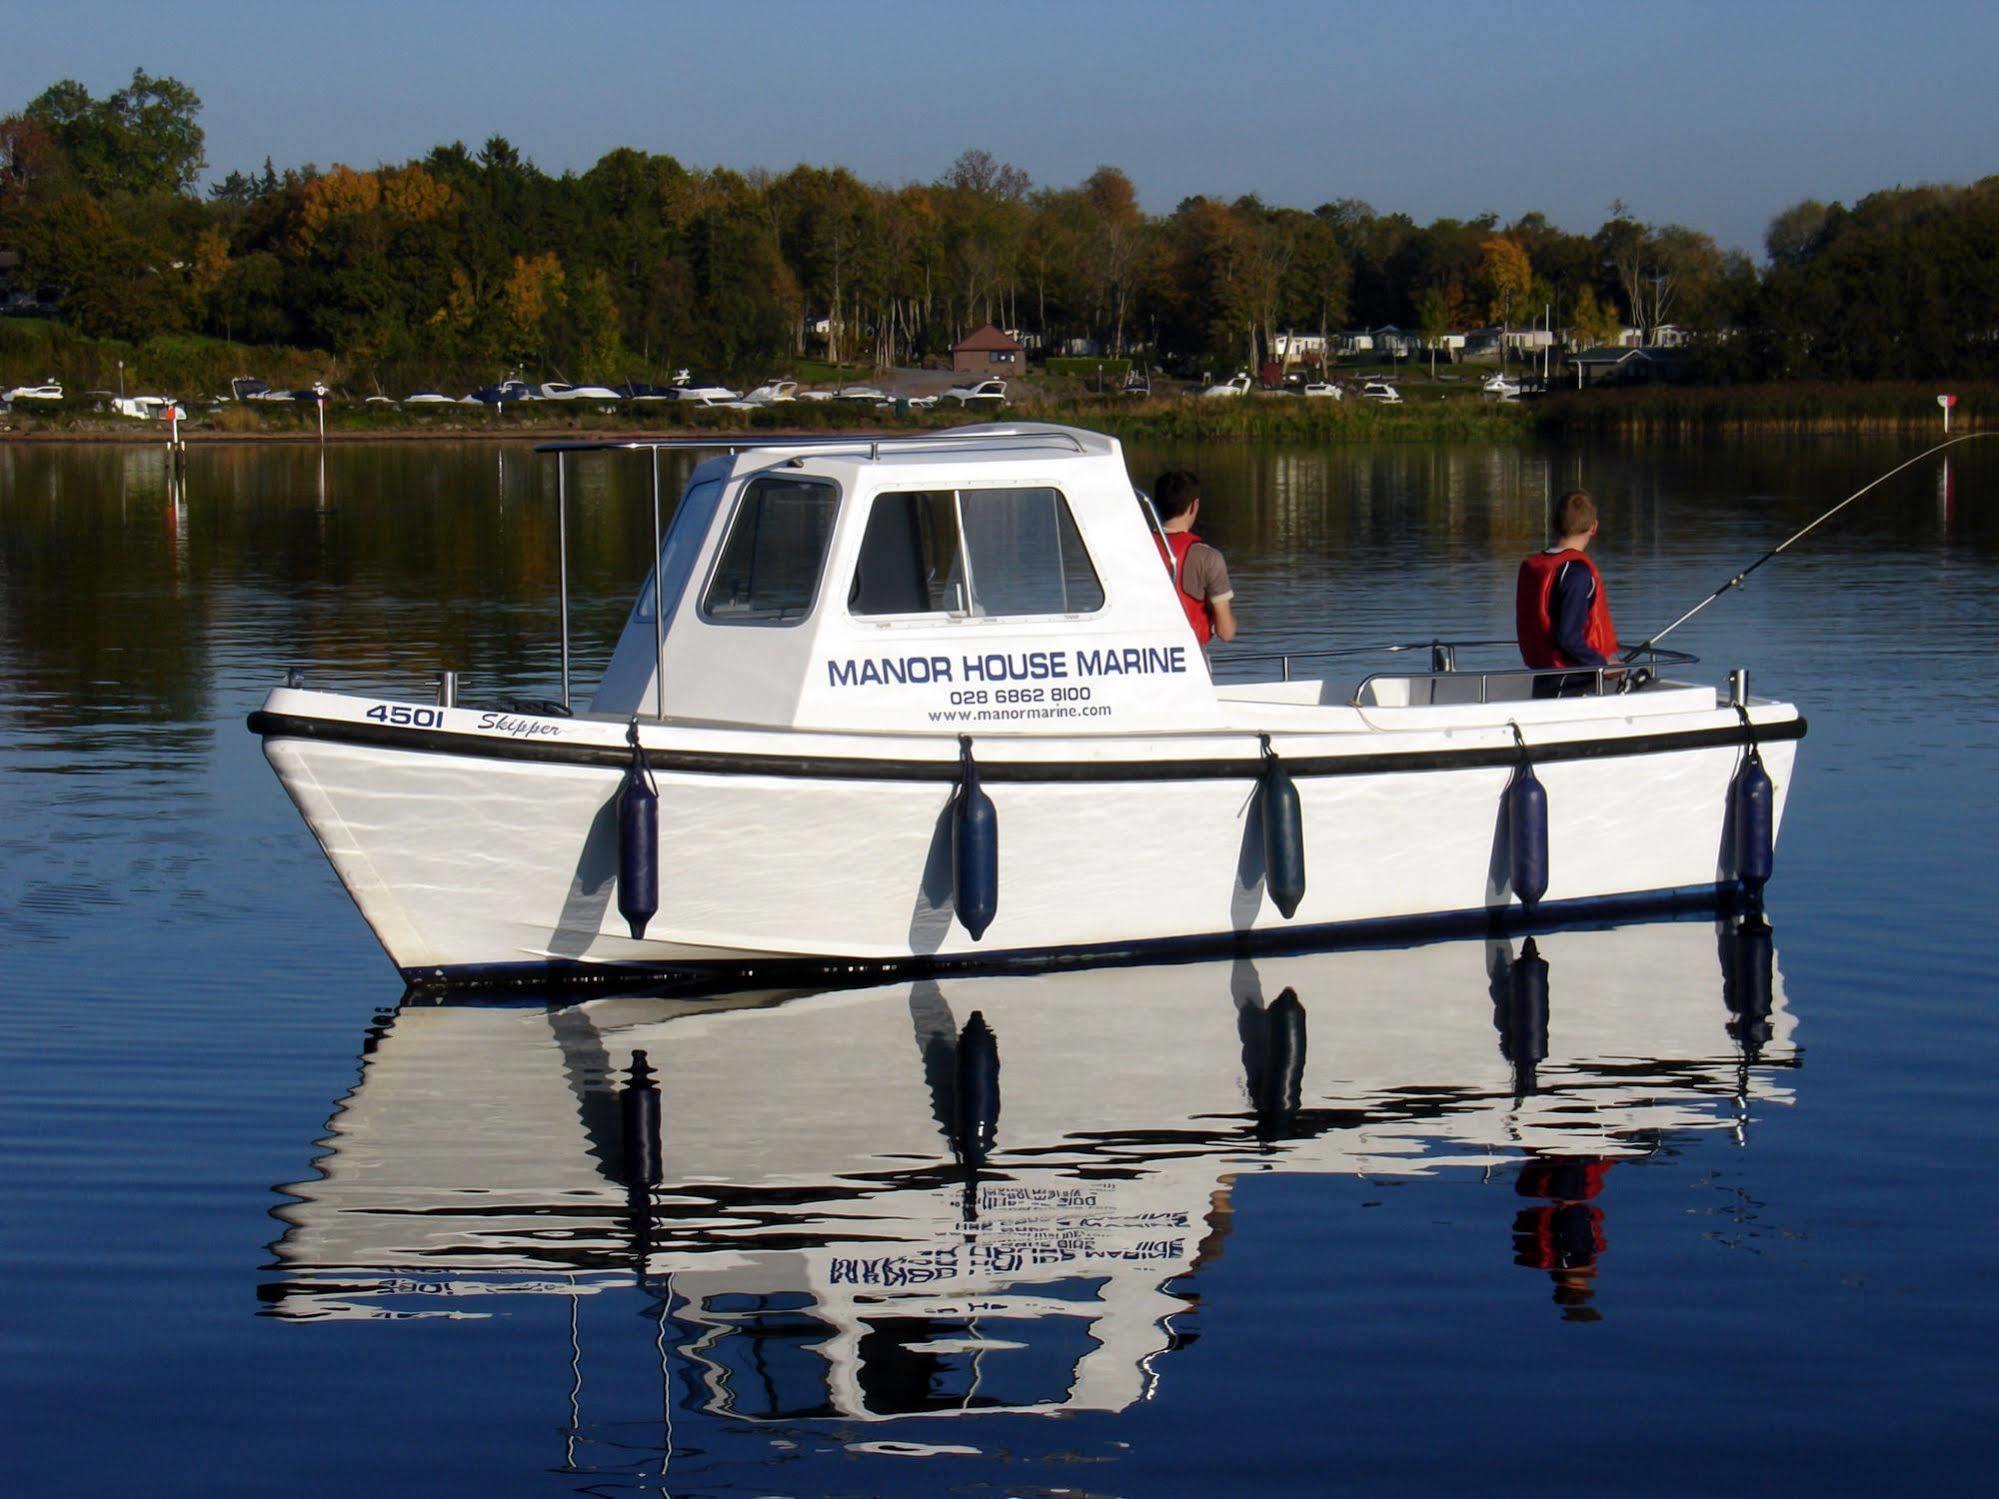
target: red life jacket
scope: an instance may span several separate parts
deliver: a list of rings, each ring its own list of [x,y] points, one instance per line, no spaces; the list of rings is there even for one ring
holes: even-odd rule
[[[1581,551],[1568,549],[1558,552],[1540,552],[1527,557],[1520,566],[1516,591],[1516,626],[1520,650],[1527,666],[1542,669],[1583,665],[1561,652],[1557,646],[1551,604],[1557,573],[1568,562],[1579,562],[1588,569],[1594,584],[1590,615],[1583,632],[1586,643],[1607,659],[1614,658],[1619,648],[1600,573],[1593,562]]]
[[[1168,566],[1175,588],[1197,640],[1204,647],[1212,638],[1212,622],[1206,601],[1192,597],[1180,585],[1187,555],[1195,545],[1200,544],[1200,538],[1190,530],[1164,533],[1166,548],[1162,555]]]

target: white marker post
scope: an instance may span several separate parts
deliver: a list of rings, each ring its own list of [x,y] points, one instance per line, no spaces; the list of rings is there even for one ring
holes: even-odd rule
[[[1943,409],[1944,431],[1947,435],[1950,428],[1950,413],[1957,401],[1957,396],[1953,394],[1938,394],[1936,398],[1938,406]]]
[[[316,396],[315,403],[318,415],[319,441],[323,447],[325,439],[325,413],[327,401],[326,395],[322,393]]]

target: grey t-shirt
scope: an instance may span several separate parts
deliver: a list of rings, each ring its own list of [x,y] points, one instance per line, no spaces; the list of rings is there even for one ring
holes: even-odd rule
[[[1187,551],[1181,568],[1180,587],[1190,597],[1206,602],[1229,602],[1233,597],[1233,592],[1225,562],[1220,551],[1205,542],[1198,542]]]

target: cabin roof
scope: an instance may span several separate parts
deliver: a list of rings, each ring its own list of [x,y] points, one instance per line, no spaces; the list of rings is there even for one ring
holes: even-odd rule
[[[1019,341],[1009,336],[990,323],[964,338],[953,346],[952,352],[1022,351],[1024,347]]]
[[[972,464],[1029,458],[1052,460],[1101,457],[1122,454],[1115,439],[1082,429],[1046,423],[995,423],[967,425],[933,432],[753,437],[745,435],[547,443],[536,446],[538,454],[675,449],[742,455],[814,457],[856,463]]]

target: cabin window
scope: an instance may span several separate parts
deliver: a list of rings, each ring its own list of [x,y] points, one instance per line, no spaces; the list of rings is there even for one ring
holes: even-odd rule
[[[1063,495],[1053,487],[887,493],[877,496],[871,509],[849,598],[850,613],[870,617],[942,613],[976,618],[1091,613],[1103,608],[1104,593]]]
[[[788,623],[803,619],[812,608],[830,539],[838,497],[836,486],[820,481],[763,476],[748,485],[740,499],[703,602],[704,615],[719,623]]]
[[[696,559],[718,507],[724,483],[717,478],[692,485],[667,520],[661,547],[659,574],[664,584],[668,620],[676,613]],[[654,574],[649,570],[635,610],[635,619],[650,623],[654,612]]]

